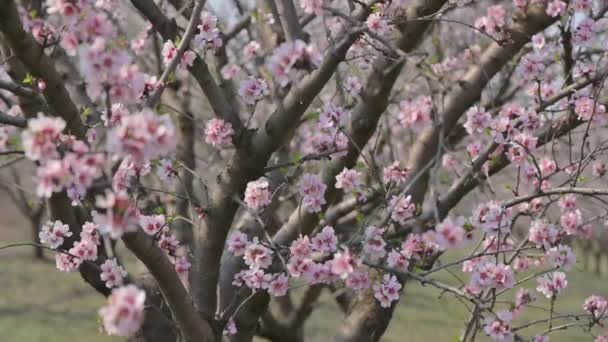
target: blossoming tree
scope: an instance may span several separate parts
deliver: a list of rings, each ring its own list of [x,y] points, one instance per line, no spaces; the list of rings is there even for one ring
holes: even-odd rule
[[[484,333],[496,341],[546,341],[557,332],[574,327],[596,341],[605,341],[606,298],[590,293],[577,312],[558,313],[553,309],[568,285],[568,273],[576,263],[574,243],[599,235],[606,216],[606,103],[604,87],[608,76],[608,2],[601,0],[514,0],[492,1],[450,0],[276,0],[231,2],[224,21],[205,0],[130,0],[4,0],[1,4],[0,144],[6,167],[25,157],[35,168],[35,195],[47,202],[52,218],[40,228],[40,242],[53,251],[59,272],[80,272],[84,280],[109,300],[99,311],[105,332],[143,341],[250,341],[256,335],[276,341],[304,340],[303,326],[323,291],[331,291],[345,314],[335,333],[338,341],[379,341],[408,282],[419,282],[454,296],[470,311],[470,318],[463,322],[461,341],[472,341]],[[139,279],[122,263],[116,248],[121,243],[147,267],[147,276]],[[534,301],[547,310],[535,320],[523,322],[519,319]],[[442,282],[436,275],[448,270],[460,270],[466,281]]]

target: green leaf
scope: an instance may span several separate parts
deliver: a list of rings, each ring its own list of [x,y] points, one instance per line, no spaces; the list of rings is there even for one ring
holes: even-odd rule
[[[577,182],[582,183],[580,184],[584,184],[587,180],[587,177],[581,175],[581,176],[578,177]]]
[[[35,10],[30,11],[29,14],[32,19],[34,19],[38,17],[38,13],[37,10],[33,9]]]
[[[86,106],[84,106],[82,110],[82,116],[84,120],[88,120],[87,119],[90,115],[92,111],[90,107]]]
[[[318,111],[313,111],[308,114],[307,118],[311,120],[318,120],[320,116],[320,112]]]
[[[364,216],[361,212],[357,212],[356,219],[356,220],[358,224],[362,224],[363,220],[364,220]]]
[[[282,167],[281,169],[280,167],[280,172],[285,175],[288,174],[289,170],[289,168],[287,167]]]
[[[375,13],[374,14],[379,12],[380,11],[380,7],[376,4],[375,4],[371,6],[371,13]]]
[[[154,211],[157,215],[160,215],[165,214],[165,209],[163,207],[159,206],[160,207],[156,207]]]
[[[298,151],[296,151],[293,155],[293,163],[298,164],[302,159],[302,153]]]
[[[22,82],[24,84],[28,85],[32,85],[34,83],[34,79],[30,73],[28,72]]]

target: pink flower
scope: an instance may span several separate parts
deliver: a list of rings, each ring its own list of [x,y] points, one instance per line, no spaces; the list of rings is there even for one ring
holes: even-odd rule
[[[278,275],[269,283],[268,290],[269,294],[276,297],[283,296],[286,294],[289,286],[288,282],[288,278],[286,274],[282,273]]]
[[[442,222],[435,227],[437,244],[444,250],[450,248],[458,248],[463,246],[465,239],[466,232],[463,227],[464,221],[464,217],[457,217],[454,221],[448,217]]]
[[[385,231],[375,226],[368,226],[365,231],[363,246],[363,251],[373,260],[377,260],[384,257],[386,254],[386,246],[387,244],[382,235]]]
[[[295,257],[304,258],[309,258],[311,255],[313,247],[308,237],[309,236],[301,236],[291,243],[290,250],[291,254]]]
[[[249,182],[247,185],[244,196],[244,200],[248,207],[256,211],[264,208],[270,204],[272,195],[268,189],[269,187],[268,181],[264,179],[258,179],[257,181]]]
[[[73,235],[69,230],[69,226],[65,224],[58,220],[54,221],[55,222],[49,221],[43,225],[38,235],[41,243],[48,245],[52,249],[56,249],[64,243],[64,239]]]
[[[68,251],[71,255],[75,256],[79,259],[85,261],[83,260],[95,261],[98,255],[97,246],[93,241],[87,240],[82,240],[75,243],[72,248]]]
[[[374,297],[378,300],[383,308],[389,308],[393,301],[397,301],[399,298],[399,291],[401,290],[402,286],[394,275],[385,274],[381,283],[373,286],[374,293]]]
[[[163,57],[164,64],[167,65],[174,59],[177,54],[178,49],[170,39],[164,43],[161,53]],[[197,56],[191,50],[186,50],[182,57],[180,62],[179,67],[186,68],[192,66],[194,60]]]
[[[520,310],[525,306],[535,302],[536,298],[535,294],[528,290],[524,288],[519,288],[516,294],[516,298],[515,305],[516,309]]]
[[[343,279],[345,279],[358,268],[360,264],[360,260],[347,249],[342,252],[335,253],[332,262],[332,273],[338,276]]]
[[[385,35],[389,32],[390,28],[388,21],[384,18],[382,14],[378,13],[374,13],[369,15],[366,21],[366,24],[369,30],[374,33],[381,36]]]
[[[577,11],[583,12],[587,12],[591,10],[592,8],[592,1],[590,0],[575,0],[573,3],[573,8]]]
[[[122,286],[123,280],[127,275],[126,270],[122,266],[117,263],[116,259],[108,259],[100,266],[101,270],[100,279],[105,282],[106,287],[110,288]]]
[[[32,160],[46,160],[58,157],[57,144],[60,135],[66,126],[66,124],[64,120],[58,117],[47,117],[40,113],[36,116],[38,117],[28,120],[28,128],[22,132],[22,142],[26,157]]]
[[[298,61],[302,61],[307,58],[306,45],[303,41],[299,40],[284,42],[275,49],[272,54],[267,60],[266,64],[268,69],[280,86],[285,87],[291,80],[294,76],[295,72],[294,66]]]
[[[566,288],[568,283],[566,279],[566,275],[562,272],[556,272],[558,271],[537,278],[538,285],[536,290],[546,296],[546,298],[551,298],[558,295],[562,290]]]
[[[543,248],[547,250],[554,246],[558,240],[558,232],[554,225],[550,224],[543,220],[538,219],[531,222],[529,237],[529,241],[533,242],[537,248]]]
[[[478,133],[483,133],[485,129],[490,127],[490,125],[492,118],[490,114],[482,107],[473,106],[466,112],[467,120],[464,126],[469,134]]]
[[[569,235],[576,235],[578,231],[578,227],[583,224],[583,219],[581,211],[578,209],[566,212],[561,215],[560,220],[560,224],[562,228],[564,228],[565,232]]]
[[[507,266],[502,263],[497,263],[493,260],[486,260],[486,262],[481,262],[477,264],[471,278],[471,285],[483,289],[497,289],[512,288],[515,284],[515,278],[510,266]]]
[[[149,235],[156,235],[159,231],[165,227],[166,223],[164,215],[153,215],[149,216],[141,215],[139,217],[139,224],[144,232],[145,232]]]
[[[359,79],[355,76],[350,76],[348,77],[347,77],[343,85],[344,86],[344,90],[353,98],[359,95],[361,91],[362,86]]]
[[[485,232],[492,236],[500,234],[504,235],[510,232],[510,228],[513,214],[511,208],[503,208],[498,202],[490,201],[491,202],[481,204],[473,211],[472,224],[478,226]]]
[[[606,110],[605,106],[600,103],[596,100],[589,97],[584,96],[577,99],[574,103],[574,110],[577,115],[579,119],[587,121],[592,120],[596,122],[603,123],[606,119]]]
[[[513,266],[514,271],[519,272],[524,272],[528,270],[530,266],[529,258],[525,257],[518,257],[514,259],[512,264]]]
[[[404,272],[408,271],[409,264],[409,260],[403,255],[403,253],[395,249],[392,249],[388,254],[386,262],[388,267],[389,267],[398,271],[400,271]]]
[[[546,253],[546,255],[553,265],[555,267],[560,268],[568,272],[576,262],[576,257],[569,246],[565,245],[560,245],[552,248]]]
[[[59,271],[66,272],[72,272],[78,269],[82,262],[82,260],[74,256],[64,253],[56,253],[55,256],[56,266]]]
[[[246,104],[253,105],[262,99],[268,92],[268,87],[264,79],[259,79],[251,77],[240,83],[238,92],[241,97]]]
[[[201,22],[199,26],[198,25],[199,32],[194,38],[192,42],[193,48],[203,54],[208,51],[214,52],[223,45],[223,42],[220,35],[221,33],[217,26],[217,17],[206,11],[201,12]]]
[[[400,111],[398,115],[401,125],[411,128],[415,132],[420,132],[431,123],[431,115],[433,108],[433,103],[430,96],[420,96],[412,101],[400,101],[399,108]]]
[[[258,57],[259,51],[261,47],[259,43],[255,41],[252,41],[243,47],[243,53],[246,60],[250,60],[255,58]]]
[[[139,289],[134,285],[126,285],[126,286],[115,289],[110,296],[106,305],[99,310],[99,315],[101,316],[105,330],[111,335],[130,336],[134,335],[139,329],[144,320],[144,307],[146,296],[145,291]]]
[[[323,8],[325,0],[301,0],[300,5],[305,13],[311,14],[315,14],[320,17],[323,13]]]
[[[320,113],[319,120],[319,128],[334,128],[339,126],[341,119],[349,115],[349,112],[345,109],[343,107],[337,106],[331,103],[327,103],[324,107],[323,111]]]
[[[323,254],[327,254],[335,252],[337,248],[337,238],[335,235],[334,229],[330,226],[325,226],[322,231],[315,235],[311,240],[312,245],[314,250]]]
[[[604,298],[600,296],[594,295],[590,295],[585,301],[583,306],[583,310],[590,315],[593,316],[594,320],[598,320],[603,317],[604,317],[608,314],[607,309],[608,305],[608,301]]]
[[[409,174],[409,170],[406,168],[401,168],[399,161],[395,161],[390,166],[383,168],[383,181],[385,184],[394,183],[398,185],[405,182]]]
[[[168,115],[158,116],[148,109],[144,109],[142,112],[124,117],[118,124],[109,131],[108,136],[107,148],[109,152],[122,157],[130,156],[135,164],[142,165],[150,160],[170,154],[174,151],[177,143],[177,135],[173,123]]]
[[[85,222],[82,227],[82,229],[80,233],[80,236],[81,240],[87,240],[92,242],[97,245],[101,244],[100,243],[100,234],[98,230],[98,228],[94,223],[90,222]]]
[[[99,231],[103,234],[108,234],[111,238],[116,239],[120,238],[124,233],[137,231],[138,226],[136,210],[132,205],[129,196],[124,192],[120,192],[116,193],[107,191],[105,196],[98,196],[96,200],[96,207],[106,210],[104,213],[94,212],[92,214],[94,222],[99,227]]]
[[[235,64],[228,64],[221,68],[220,72],[222,76],[225,80],[230,80],[234,78],[238,73],[241,69],[241,67]]]
[[[607,170],[606,164],[602,161],[595,161],[592,165],[592,172],[593,176],[598,177],[602,177],[606,174]]]
[[[405,223],[407,219],[411,218],[415,214],[416,210],[415,204],[411,203],[411,196],[404,197],[403,194],[399,196],[393,196],[389,204],[391,212],[391,219],[401,225]]]
[[[511,323],[513,317],[511,312],[507,311],[499,311],[496,318],[488,317],[485,322],[484,330],[486,334],[494,341],[499,342],[505,342],[513,340],[513,333]]]
[[[299,277],[305,274],[312,272],[315,266],[314,262],[309,258],[302,257],[298,256],[293,256],[288,260],[287,268],[291,276],[295,277]]]
[[[594,37],[596,37],[598,30],[598,25],[593,19],[589,18],[584,18],[578,25],[574,31],[573,36],[573,43],[579,45],[586,46],[591,44]]]
[[[357,190],[361,187],[361,180],[362,174],[356,170],[344,168],[342,172],[336,176],[336,181],[335,188],[342,189],[346,192],[351,192]]]
[[[324,196],[327,186],[323,183],[322,178],[318,175],[308,173],[303,175],[299,183],[299,193],[303,196],[302,205],[308,212],[313,213],[321,211],[322,206],[326,203]]]
[[[552,17],[557,17],[564,14],[566,10],[567,5],[564,1],[558,0],[554,0],[548,4],[547,7],[546,11],[547,15],[551,16]]]
[[[205,133],[206,137],[205,141],[213,146],[217,148],[224,148],[231,145],[232,139],[234,132],[231,124],[223,120],[214,118],[208,121],[205,129]]]
[[[253,270],[264,269],[270,266],[272,262],[272,257],[273,251],[259,243],[257,237],[254,237],[253,241],[246,247],[243,257],[245,261],[249,268]]]
[[[235,322],[233,318],[230,318],[223,330],[222,334],[225,336],[231,336],[236,334],[237,332],[237,328]]]
[[[240,256],[244,254],[246,249],[249,242],[246,234],[239,231],[234,231],[227,239],[227,247],[229,252],[236,256]]]

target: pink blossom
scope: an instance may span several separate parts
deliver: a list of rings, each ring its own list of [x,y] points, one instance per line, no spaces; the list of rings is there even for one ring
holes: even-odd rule
[[[223,330],[222,334],[225,336],[231,336],[236,334],[237,333],[237,329],[236,324],[233,318],[230,318]]]
[[[519,288],[516,294],[516,298],[515,305],[516,309],[520,310],[525,306],[533,303],[536,301],[536,297],[534,293],[527,289],[523,288]]]
[[[416,211],[416,207],[415,204],[411,203],[411,196],[404,197],[403,194],[399,196],[393,196],[389,204],[390,208],[391,215],[391,219],[401,225],[405,223],[407,219],[413,217]]]
[[[430,96],[420,96],[412,101],[401,101],[399,105],[400,111],[398,115],[401,125],[411,128],[415,132],[420,132],[431,123],[431,115],[433,108],[433,103]]]
[[[394,183],[398,185],[405,182],[409,174],[409,170],[406,168],[401,168],[399,161],[395,161],[391,165],[384,168],[383,171],[383,181],[385,184]]]
[[[603,317],[604,317],[608,314],[607,310],[608,306],[608,301],[604,298],[600,296],[594,295],[590,295],[585,301],[583,305],[583,310],[590,315],[596,320],[598,320]]]
[[[327,254],[335,252],[337,248],[337,238],[335,234],[334,229],[330,226],[325,226],[322,230],[313,237],[312,236],[311,242],[314,250],[323,254]]]
[[[221,119],[215,119],[215,118],[208,121],[205,130],[205,134],[206,136],[205,141],[213,146],[217,148],[224,148],[230,146],[234,132],[231,124]]]
[[[240,83],[238,92],[241,97],[246,104],[253,105],[262,99],[268,92],[268,87],[264,79],[251,77]]]
[[[385,274],[382,282],[373,286],[374,293],[374,297],[379,301],[380,305],[384,308],[389,308],[393,301],[397,301],[399,298],[399,291],[401,290],[402,286],[394,275]]]
[[[289,286],[288,281],[288,276],[284,273],[282,273],[278,275],[269,283],[268,290],[269,294],[276,297],[283,296],[286,294]]]
[[[342,107],[329,103],[324,106],[323,110],[320,114],[319,119],[319,127],[323,128],[327,128],[338,127],[342,118],[346,117],[350,113]]]
[[[149,235],[156,235],[161,229],[165,227],[166,223],[165,216],[163,215],[153,215],[149,216],[143,215],[139,215],[139,224],[144,232],[145,232]]]
[[[347,77],[343,85],[344,86],[344,90],[353,98],[359,95],[361,91],[362,87],[360,80],[355,76],[350,76],[348,77]]]
[[[178,49],[170,39],[164,43],[161,53],[163,57],[164,64],[167,65],[174,59],[177,54]],[[186,50],[181,58],[179,66],[182,68],[186,68],[192,66],[194,60],[197,56],[191,50]]]
[[[602,177],[606,174],[607,170],[606,164],[602,161],[598,161],[600,160],[596,161],[592,164],[592,172],[593,176],[598,177]]]
[[[363,247],[363,251],[373,260],[377,260],[384,257],[386,254],[386,247],[387,243],[382,237],[384,230],[379,228],[375,226],[368,226],[365,231],[364,238]]]
[[[471,279],[471,285],[483,289],[501,289],[514,287],[515,283],[515,279],[514,274],[510,267],[505,265],[502,263],[497,263],[491,260],[487,260],[487,262],[481,262],[476,266]]]
[[[243,47],[243,53],[246,60],[250,60],[255,58],[258,57],[260,48],[261,48],[260,44],[256,41],[252,41]]]
[[[298,185],[300,194],[303,196],[302,205],[308,212],[312,213],[319,212],[321,209],[322,205],[326,203],[324,196],[327,186],[323,183],[322,179],[319,175],[307,173],[303,175]]]
[[[565,231],[568,235],[576,235],[579,226],[583,224],[583,219],[581,211],[578,209],[569,211],[562,214],[560,218],[560,225]]]
[[[41,227],[40,231],[38,235],[41,243],[48,245],[52,249],[56,249],[64,243],[64,239],[73,235],[70,231],[68,225],[58,220],[53,222],[49,221]]]
[[[323,8],[325,0],[301,0],[300,5],[305,13],[311,14],[315,14],[319,16],[323,15]]]
[[[203,54],[208,51],[214,52],[222,46],[223,42],[220,35],[221,33],[217,26],[218,18],[206,11],[201,12],[201,21],[198,27],[199,31],[192,41],[193,48]]]
[[[257,237],[254,237],[253,241],[246,247],[243,257],[246,264],[247,264],[251,270],[264,269],[270,266],[272,262],[272,257],[273,251],[263,245],[259,243]]]
[[[558,295],[560,292],[566,288],[568,283],[566,279],[566,275],[562,272],[557,271],[537,278],[538,285],[536,290],[546,296],[546,298],[551,298]]]
[[[249,243],[247,235],[239,231],[235,231],[227,238],[227,248],[229,252],[236,256],[240,256],[244,254],[247,246]]]
[[[408,271],[409,264],[409,260],[403,255],[403,253],[395,249],[392,249],[388,254],[386,264],[387,262],[387,266],[398,271],[400,271],[404,272]]]
[[[360,270],[356,270],[348,276],[345,281],[345,285],[349,288],[356,290],[362,290],[366,289],[370,287],[370,281],[368,273]]]
[[[174,151],[177,143],[177,137],[175,128],[169,116],[167,115],[158,116],[148,109],[144,109],[142,112],[124,117],[118,124],[109,131],[108,138],[107,148],[109,152],[122,157],[130,156],[134,163],[140,165],[145,163],[152,159],[168,155]]]
[[[72,255],[76,257],[81,260],[95,261],[98,256],[97,245],[93,241],[87,240],[81,240],[81,241],[74,243],[73,247],[67,251]]]
[[[591,18],[585,18],[577,26],[574,31],[572,40],[574,44],[585,46],[590,45],[593,39],[597,34],[598,30],[598,26],[596,22]]]
[[[372,32],[376,34],[381,36],[385,35],[389,32],[390,28],[388,21],[384,18],[382,14],[378,13],[374,13],[369,15],[366,21],[367,28]]]
[[[294,65],[299,61],[305,60],[307,58],[306,49],[306,44],[300,40],[284,42],[275,49],[272,54],[267,60],[267,68],[273,76],[282,87],[286,86],[294,76],[295,72]]]
[[[552,17],[557,17],[564,14],[566,10],[567,5],[564,1],[558,0],[553,0],[547,5],[546,14]]]
[[[482,107],[473,106],[466,112],[467,120],[464,126],[468,133],[472,134],[476,132],[481,133],[487,128],[489,128],[492,118],[490,114]]]
[[[530,266],[529,258],[525,257],[516,257],[513,261],[513,263],[512,263],[514,271],[519,272],[524,272],[528,270]]]
[[[107,259],[100,267],[101,271],[100,275],[100,279],[105,282],[106,287],[110,288],[122,286],[123,280],[127,275],[126,270],[122,266],[117,263],[116,259]]]
[[[63,253],[56,253],[55,256],[56,266],[59,271],[66,272],[72,272],[76,270],[81,266],[82,260],[76,257],[69,254]]]
[[[71,183],[72,177],[68,163],[62,160],[51,160],[37,168],[36,177],[37,182],[36,189],[36,193],[39,197],[46,198],[50,198],[53,193],[62,191],[67,186]]]
[[[554,246],[558,240],[558,232],[554,225],[550,224],[543,220],[538,219],[531,222],[529,237],[529,241],[533,242],[537,248],[543,248],[547,250]]]
[[[361,180],[362,174],[356,170],[344,168],[343,171],[336,176],[336,181],[335,188],[342,189],[346,192],[351,192],[357,190],[361,187]]]
[[[472,222],[474,226],[479,226],[484,231],[492,236],[509,233],[513,215],[512,209],[503,207],[499,203],[494,201],[480,204],[473,212]]]
[[[555,247],[554,247],[547,251],[546,255],[551,262],[554,267],[560,268],[568,272],[576,262],[576,257],[569,246],[565,245],[560,245]]]
[[[98,230],[98,228],[94,223],[90,222],[85,222],[82,227],[82,229],[80,233],[80,236],[81,240],[87,240],[92,242],[97,245],[101,244],[100,243],[100,234]]]
[[[235,64],[228,64],[221,68],[220,72],[222,76],[222,78],[226,80],[230,80],[234,78],[241,70],[241,67]]]
[[[46,160],[58,157],[57,146],[57,142],[60,134],[66,126],[66,124],[64,120],[58,117],[47,117],[40,113],[39,113],[37,118],[29,119],[27,129],[22,132],[22,142],[26,157],[32,160]]]
[[[334,254],[332,262],[332,273],[338,276],[343,279],[345,279],[359,267],[360,261],[357,256],[353,254],[347,249],[342,252],[338,252]]]
[[[549,336],[545,335],[537,335],[533,338],[532,342],[549,342]]]
[[[499,342],[505,342],[513,340],[513,333],[511,323],[513,317],[511,312],[507,311],[499,311],[496,318],[488,317],[485,322],[484,329],[485,333],[494,341]]]
[[[300,236],[299,238],[293,241],[290,247],[290,252],[294,257],[305,258],[310,258],[313,248],[308,236]]]
[[[134,335],[139,329],[143,322],[144,316],[144,307],[146,296],[145,291],[139,289],[134,285],[126,285],[126,286],[114,289],[109,297],[106,305],[99,310],[99,315],[101,316],[105,330],[111,335],[130,336]]]
[[[270,204],[272,195],[269,190],[269,185],[267,180],[261,178],[256,181],[250,182],[247,185],[244,196],[244,200],[248,207],[256,211],[264,208]]]
[[[104,213],[94,212],[92,214],[94,222],[99,228],[99,231],[103,234],[107,234],[114,239],[120,238],[124,233],[137,231],[138,226],[136,210],[132,205],[129,196],[124,192],[113,192],[107,191],[105,196],[97,196],[96,201],[96,206],[106,211]]]
[[[463,228],[464,222],[464,217],[459,217],[453,220],[448,217],[442,222],[436,225],[435,229],[437,242],[441,249],[456,248],[462,247],[465,241],[466,230]]]

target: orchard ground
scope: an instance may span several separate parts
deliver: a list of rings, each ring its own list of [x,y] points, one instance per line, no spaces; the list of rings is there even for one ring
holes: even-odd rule
[[[35,260],[30,246],[0,250],[0,335],[3,342],[61,342],[77,340],[90,342],[121,341],[125,339],[107,336],[101,331],[96,312],[105,300],[85,284],[77,273],[65,274],[56,270],[50,254],[46,252],[46,261]],[[405,293],[398,305],[395,316],[381,341],[456,341],[469,314],[461,303],[448,293],[442,294],[435,288],[422,286],[414,281],[406,285]],[[576,268],[568,274],[569,286],[556,305],[555,313],[582,313],[582,302],[589,294],[608,295],[608,277],[596,275],[582,270],[579,261]],[[333,341],[332,334],[342,315],[328,291],[317,304],[319,306],[305,326],[307,341]],[[1,196],[0,201],[0,245],[29,241],[29,227],[8,198]],[[526,314],[515,321],[515,327],[531,320],[548,318],[549,300],[539,297],[538,308],[527,309]],[[577,328],[551,334],[551,341],[592,341],[591,337]],[[459,283],[449,272],[438,272],[437,277],[455,285]],[[548,328],[546,323],[538,325],[537,329],[527,331],[524,336],[530,336]],[[130,263],[130,271],[141,272],[142,268],[134,260]],[[537,282],[533,279],[526,283],[526,288],[534,288]],[[461,276],[458,266],[450,269],[457,276]],[[478,334],[480,342],[488,340],[482,334]],[[468,275],[463,275],[461,280],[468,281]],[[303,293],[301,288],[295,294]],[[515,290],[510,298],[515,298]]]

